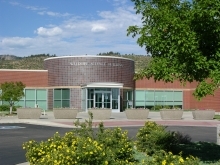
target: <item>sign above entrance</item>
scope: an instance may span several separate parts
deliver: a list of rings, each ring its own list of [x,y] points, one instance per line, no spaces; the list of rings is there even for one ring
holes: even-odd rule
[[[123,65],[119,63],[113,63],[99,62],[70,62],[70,65],[79,66],[107,66],[118,67],[122,67]]]

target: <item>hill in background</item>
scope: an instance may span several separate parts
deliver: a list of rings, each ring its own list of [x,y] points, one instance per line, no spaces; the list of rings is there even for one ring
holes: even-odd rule
[[[27,57],[19,57],[12,55],[0,55],[0,69],[21,69],[38,70],[42,70],[44,69],[43,66],[44,59],[51,57],[56,57],[56,55],[42,54],[38,54],[36,55],[31,55]],[[127,58],[131,59],[135,61],[135,71],[137,71],[144,68],[149,62],[151,57],[150,56],[138,55],[130,54],[120,55],[122,54],[115,52],[117,53],[112,52],[108,52],[106,53],[100,53],[97,55],[106,56],[113,56]]]
[[[44,69],[43,66],[44,59],[51,57],[55,57],[56,55],[43,54],[39,54],[37,55],[33,55],[26,57],[19,57],[12,55],[0,55],[0,69],[21,69],[38,70],[42,70]]]
[[[113,56],[126,58],[131,59],[134,61],[135,61],[135,70],[137,73],[137,71],[145,68],[148,64],[150,62],[151,56],[147,55],[143,55],[127,54],[121,55],[120,53],[116,52],[115,52],[109,51],[111,52],[104,53],[100,53],[97,55],[106,56]]]

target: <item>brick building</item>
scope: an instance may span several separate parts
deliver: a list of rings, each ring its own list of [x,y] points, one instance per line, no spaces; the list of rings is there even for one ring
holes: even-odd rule
[[[37,105],[43,109],[52,109],[58,107],[71,107],[80,108],[85,111],[89,108],[94,107],[111,108],[113,112],[119,112],[128,107],[137,107],[153,108],[158,105],[163,106],[177,106],[186,109],[213,109],[217,111],[220,111],[218,100],[220,97],[220,91],[216,91],[215,96],[208,96],[200,101],[195,100],[195,99],[192,95],[197,83],[189,83],[183,86],[178,82],[170,83],[156,82],[152,79],[149,80],[145,79],[135,81],[133,80],[134,72],[134,61],[130,59],[108,56],[64,56],[44,59],[44,70],[26,70],[4,69],[0,69],[0,83],[8,81],[22,81],[26,86],[25,91],[25,97],[18,102],[17,104],[24,107],[34,107]],[[0,104],[4,104],[4,101],[0,101]]]

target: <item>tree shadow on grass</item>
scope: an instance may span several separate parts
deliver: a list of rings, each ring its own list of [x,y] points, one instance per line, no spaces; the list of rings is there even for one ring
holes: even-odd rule
[[[184,144],[180,144],[176,146],[175,147],[173,153],[177,154],[181,152],[182,152],[182,156],[186,157],[190,155],[195,156],[193,157],[198,157],[201,161],[206,162],[215,162],[219,160],[220,160],[220,146],[214,143],[204,142],[190,142],[192,143]]]

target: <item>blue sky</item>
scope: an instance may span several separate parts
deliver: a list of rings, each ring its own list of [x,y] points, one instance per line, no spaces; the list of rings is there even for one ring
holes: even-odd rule
[[[137,39],[126,35],[126,29],[131,25],[141,25],[141,19],[140,15],[136,15],[134,9],[133,10],[134,4],[129,0],[11,0],[0,0],[0,54],[9,54],[19,56],[28,56],[32,54],[39,54],[43,53],[56,54],[57,56],[70,55],[95,55],[99,53],[112,51],[121,53],[122,54],[132,54],[130,53],[145,55],[146,53],[145,49],[136,44]]]

